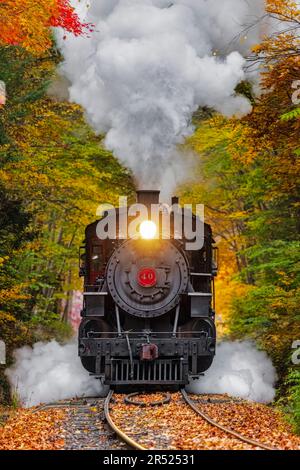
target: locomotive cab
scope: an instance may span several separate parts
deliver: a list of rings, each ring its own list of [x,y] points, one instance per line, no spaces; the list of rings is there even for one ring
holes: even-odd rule
[[[88,226],[86,230],[84,246],[80,256],[80,273],[84,278],[84,301],[81,324],[79,330],[79,353],[83,366],[93,375],[112,387],[143,386],[155,386],[178,387],[188,384],[191,379],[198,377],[210,367],[215,353],[216,337],[214,318],[214,277],[216,273],[216,265],[211,227],[204,223],[203,236],[203,246],[198,250],[187,250],[184,238],[179,239],[174,236],[175,229],[171,222],[171,239],[164,239],[160,232],[160,225],[148,219],[139,225],[140,237],[132,238],[100,239],[97,235],[97,221]],[[148,207],[159,202],[159,191],[138,191],[137,202]],[[121,209],[117,209],[117,229],[119,222]],[[191,215],[194,222],[196,216]]]

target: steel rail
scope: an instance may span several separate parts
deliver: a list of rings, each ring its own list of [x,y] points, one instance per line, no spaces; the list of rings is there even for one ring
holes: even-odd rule
[[[235,431],[220,424],[206,414],[197,407],[188,395],[184,389],[181,389],[181,393],[186,403],[202,418],[207,422],[213,426],[218,428],[224,432],[233,436],[242,441],[246,443],[254,446],[259,447],[265,450],[270,450],[274,451],[279,449],[273,447],[268,445],[251,439],[244,436],[236,431]]]
[[[104,405],[104,411],[105,417],[108,423],[112,430],[116,433],[119,438],[129,446],[134,449],[139,450],[147,450],[147,449],[139,444],[122,431],[114,422],[111,416],[110,411],[110,406],[111,400],[113,396],[113,390],[111,390],[106,398]]]
[[[77,408],[86,406],[87,405],[75,404],[67,403],[69,404],[53,403],[55,404],[51,404],[40,406],[37,408],[31,411],[32,414],[35,414],[39,412],[44,411],[55,408],[62,408],[60,409],[67,408]]]
[[[57,408],[76,408],[85,407],[88,405],[87,404],[79,402],[71,401],[62,402],[64,401],[58,401],[60,402],[53,402],[51,403],[38,405],[35,409],[31,410],[31,413],[34,414],[48,409]],[[99,400],[99,397],[81,397],[83,398],[79,398],[79,400]]]

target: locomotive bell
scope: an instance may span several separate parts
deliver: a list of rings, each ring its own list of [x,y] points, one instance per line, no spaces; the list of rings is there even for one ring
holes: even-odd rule
[[[146,206],[148,210],[151,210],[151,205],[159,204],[159,201],[160,191],[156,190],[141,190],[137,191],[137,203],[142,204]]]

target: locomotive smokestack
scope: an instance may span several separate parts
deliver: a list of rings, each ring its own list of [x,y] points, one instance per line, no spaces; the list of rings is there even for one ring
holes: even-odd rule
[[[137,191],[137,203],[142,204],[143,204],[149,209],[151,209],[151,204],[159,204],[159,201],[160,191],[156,190],[141,190]]]

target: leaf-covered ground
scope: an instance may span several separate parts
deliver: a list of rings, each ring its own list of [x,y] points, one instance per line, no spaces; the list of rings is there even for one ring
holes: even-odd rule
[[[77,399],[69,401],[62,401],[58,403],[59,407],[47,409],[39,412],[39,407],[23,410],[15,411],[7,409],[0,410],[0,450],[117,450],[126,449],[125,444],[121,443],[107,425],[104,418],[103,407],[104,399],[95,399]]]
[[[103,399],[94,401],[80,401],[73,406],[66,402],[65,408],[52,408],[44,410],[33,409],[13,411],[1,421],[0,426],[0,450],[57,450],[61,449],[74,450],[100,450],[125,449],[124,445],[118,441],[105,422],[103,411]],[[151,449],[214,450],[255,450],[254,446],[248,445],[207,423],[185,404],[179,393],[173,393],[169,404],[154,407],[150,406],[142,407],[124,404],[124,395],[115,395],[111,407],[111,413],[114,421],[122,430],[145,447]],[[227,396],[213,396],[192,396],[195,404],[217,422],[242,434],[247,437],[279,449],[300,449],[300,437],[295,436],[278,411],[264,405],[232,399]],[[149,403],[163,398],[162,394],[139,395],[136,399]]]
[[[172,399],[170,403],[164,406],[143,408],[125,405],[123,401],[123,396],[119,395],[115,397],[116,402],[113,408],[112,416],[117,425],[126,433],[145,447],[151,449],[213,450],[221,449],[252,450],[256,447],[244,443],[206,422],[184,403],[180,394],[172,394]],[[264,405],[247,402],[230,402],[199,405],[200,408],[216,421],[248,437],[270,445],[279,449],[300,449],[300,439],[293,434],[278,412]],[[145,395],[143,399],[147,402],[157,400],[157,396]]]
[[[0,450],[56,450],[64,448],[64,439],[61,438],[61,425],[65,417],[65,412],[61,409],[52,409],[33,413],[32,410],[20,410],[12,414],[3,427],[0,427]]]
[[[284,420],[280,412],[268,406],[257,403],[243,402],[231,403],[203,404],[203,402],[197,403],[198,397],[193,395],[193,399],[201,411],[205,412],[210,417],[219,423],[228,428],[232,429],[249,438],[269,445],[273,447],[286,450],[291,449],[300,449],[300,438],[292,433],[291,429]]]

